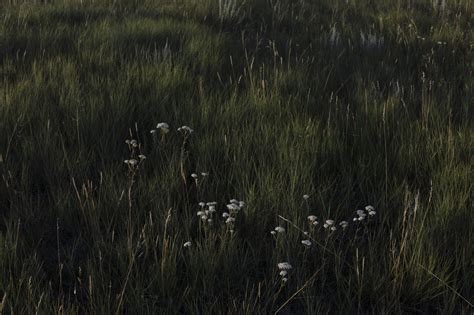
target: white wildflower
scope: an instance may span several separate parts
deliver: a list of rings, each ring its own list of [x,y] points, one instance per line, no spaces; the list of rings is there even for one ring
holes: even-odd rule
[[[276,235],[277,232],[273,230],[270,232],[272,235]]]
[[[280,262],[282,263],[278,263],[277,265],[280,270],[291,270],[293,268],[291,264],[287,262]]]
[[[232,217],[228,217],[225,222],[226,224],[230,224],[234,222],[235,222],[235,218]]]
[[[227,205],[226,205],[229,210],[236,210],[236,211],[240,210],[240,207],[237,205],[232,203]]]
[[[210,174],[206,172],[202,172],[201,174],[204,178],[205,177],[209,175]]]
[[[303,198],[304,200],[308,200],[309,199],[309,195],[305,194],[304,196],[303,194]]]
[[[222,214],[223,219],[224,218],[227,218],[231,215],[229,213],[225,212]]]
[[[312,223],[315,222],[317,219],[318,218],[314,215],[310,215],[306,218]]]
[[[190,241],[185,242],[183,245],[186,249],[187,248],[192,246],[192,242]]]
[[[162,133],[168,133],[170,128],[168,124],[164,122],[162,122],[157,124],[156,128],[161,130]]]
[[[285,270],[281,270],[279,274],[279,275],[283,277],[287,276],[288,272]]]
[[[285,231],[286,230],[282,227],[280,226],[276,226],[274,230],[279,233],[284,233]]]
[[[145,160],[146,158],[146,156],[142,154],[138,155],[138,156],[140,160]]]
[[[376,211],[369,211],[368,215],[369,213],[369,216],[374,216],[376,213]]]
[[[281,279],[283,283],[286,283],[288,280],[288,278],[284,277]]]
[[[348,227],[349,223],[346,221],[342,221],[338,224],[344,229],[346,229]]]
[[[205,215],[205,212],[203,211],[198,211],[197,214],[197,216],[201,216]]]
[[[334,225],[334,220],[326,220],[325,223],[329,226]]]
[[[235,199],[231,199],[229,202],[232,204],[238,204],[239,202],[239,201]]]
[[[188,126],[185,125],[183,126],[179,128],[178,127],[178,131],[182,131],[186,133],[191,134],[194,130]]]
[[[245,202],[243,201],[239,201],[238,205],[239,205],[240,208],[243,208],[245,206]]]
[[[306,240],[302,240],[301,243],[306,246],[309,247],[312,245],[311,241],[307,239]]]
[[[199,206],[202,207],[203,207],[207,204],[203,202],[199,202]]]
[[[195,179],[199,178],[197,177],[199,176],[195,173],[192,173],[191,176],[192,177]]]
[[[333,225],[330,229],[332,230],[330,231],[335,231],[337,228],[334,226]]]
[[[131,159],[129,160],[125,160],[124,162],[129,165],[134,166],[138,164],[138,161],[135,159]]]
[[[374,211],[375,209],[373,206],[369,205],[365,207],[365,210],[368,211]]]

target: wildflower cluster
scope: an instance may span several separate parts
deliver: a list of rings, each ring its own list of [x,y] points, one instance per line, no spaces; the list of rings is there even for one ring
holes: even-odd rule
[[[369,216],[375,216],[376,212],[373,206],[369,205],[365,207],[365,211],[360,209],[356,211],[357,217],[354,217],[353,219],[354,223],[356,221],[362,221]]]
[[[278,226],[274,228],[275,229],[270,232],[272,235],[276,235],[278,233],[285,233],[285,228],[281,226]]]
[[[287,275],[289,270],[293,269],[292,265],[290,263],[286,262],[281,262],[277,264],[277,266],[279,270],[279,275],[281,276],[281,280],[284,284],[285,283],[288,281]]]
[[[197,213],[197,216],[199,216],[203,223],[212,224],[213,220],[213,216],[216,211],[216,208],[217,202],[212,201],[214,202],[210,202],[204,203],[206,202],[201,202],[199,203],[200,209]]]
[[[137,140],[133,139],[128,139],[124,141],[128,146],[130,153],[130,158],[125,160],[124,159],[124,163],[128,165],[128,166],[131,170],[135,170],[141,162],[142,162],[146,159],[145,155],[141,154],[141,150],[140,152],[141,147]]]
[[[237,215],[240,211],[245,205],[245,201],[239,201],[235,199],[231,199],[229,204],[226,205],[228,212],[223,212],[222,216],[225,220],[225,222],[228,227],[230,233],[234,232],[235,223]]]

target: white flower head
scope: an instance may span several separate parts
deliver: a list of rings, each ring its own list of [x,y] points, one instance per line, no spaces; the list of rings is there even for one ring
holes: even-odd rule
[[[228,217],[225,222],[226,224],[230,224],[234,222],[235,222],[235,218],[232,217]]]
[[[243,208],[245,206],[245,202],[243,201],[239,201],[238,205],[239,205],[240,208]]]
[[[216,210],[215,206],[209,206],[209,212],[212,213],[216,212]]]
[[[273,230],[269,232],[273,235],[276,235],[277,233],[277,232]]]
[[[203,202],[199,202],[199,206],[202,207],[203,207],[207,204]]]
[[[142,154],[138,155],[138,156],[140,160],[145,160],[146,158],[146,156]]]
[[[129,165],[134,166],[138,164],[138,161],[135,159],[129,159],[131,160],[126,160],[123,162]]]
[[[208,216],[206,215],[202,215],[201,218],[204,222],[205,221],[208,219]]]
[[[192,242],[190,241],[185,242],[183,245],[185,248],[188,248],[192,246]]]
[[[212,202],[207,202],[206,205],[209,206],[216,206],[217,204],[218,203],[214,201]]]
[[[287,262],[282,262],[277,264],[278,269],[283,270],[291,270],[293,268],[291,264]]]
[[[311,222],[315,222],[317,220],[317,216],[313,215],[310,215],[306,218]]]
[[[329,226],[335,225],[334,224],[334,220],[326,220],[325,223]]]
[[[168,124],[164,122],[160,122],[162,123],[158,123],[156,127],[158,129],[163,133],[168,133],[170,128]]]
[[[309,196],[310,195],[307,194],[303,195],[303,199],[306,200],[310,199],[309,198]]]
[[[229,202],[232,204],[238,204],[239,202],[239,201],[235,199],[231,199]]]
[[[194,131],[191,127],[185,125],[183,126],[179,128],[178,127],[178,131],[181,131],[185,133],[190,134]]]
[[[286,230],[282,227],[280,226],[276,226],[274,230],[279,233],[284,233],[285,231]]]
[[[287,276],[288,272],[287,270],[281,270],[279,274],[279,275],[283,277]]]
[[[369,205],[365,207],[365,210],[368,211],[373,211],[376,209],[371,205]]]
[[[288,280],[288,278],[286,277],[284,277],[281,279],[283,283],[286,283]]]
[[[368,212],[369,216],[374,216],[376,213],[377,212],[373,210]]]
[[[344,229],[346,229],[348,227],[349,223],[346,221],[342,221],[338,224]]]
[[[318,221],[315,221],[311,223],[316,226],[317,225],[320,223]]]
[[[192,173],[191,176],[192,177],[195,179],[199,178],[197,177],[199,176],[195,173]]]
[[[337,228],[334,226],[333,225],[330,229],[332,230],[330,231],[335,231]]]
[[[301,243],[306,246],[309,247],[312,245],[311,241],[307,239],[306,240],[302,240]]]
[[[229,210],[233,210],[237,211],[240,210],[240,207],[237,205],[233,203],[229,204],[226,205]]]
[[[223,218],[227,218],[230,217],[230,214],[226,212],[225,211],[222,215]]]
[[[201,216],[205,215],[205,212],[203,211],[198,211],[197,214],[197,216]]]
[[[203,172],[200,174],[204,177],[209,176],[209,173],[205,172]]]

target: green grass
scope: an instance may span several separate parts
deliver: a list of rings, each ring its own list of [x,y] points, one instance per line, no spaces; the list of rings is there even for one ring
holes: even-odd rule
[[[58,0],[49,2],[10,0],[0,11],[0,314],[94,313],[280,314],[360,313],[471,314],[474,301],[473,196],[474,5],[468,0],[447,1],[446,10],[435,9],[432,1],[329,1],[251,0],[219,10],[219,0],[167,1]],[[232,225],[226,225],[222,214],[231,198],[246,201]],[[205,223],[196,215],[201,201],[217,201],[212,224]],[[374,205],[377,215],[354,223],[355,210]],[[294,266],[283,283],[276,264],[285,260]],[[160,122],[168,122],[170,131],[165,137],[149,132]],[[363,45],[360,33],[375,35],[380,46]],[[123,161],[144,154],[147,159],[130,168]],[[322,226],[327,219],[335,220],[338,230],[331,232]],[[176,129],[186,124],[195,130],[186,137]],[[307,215],[316,214],[320,225],[309,225]],[[137,139],[139,148],[128,147],[126,139]],[[269,234],[277,226],[285,227],[285,234]],[[345,231],[338,225],[343,219],[350,222]],[[313,242],[309,248],[300,243],[306,238]],[[190,174],[199,173],[197,184]]]

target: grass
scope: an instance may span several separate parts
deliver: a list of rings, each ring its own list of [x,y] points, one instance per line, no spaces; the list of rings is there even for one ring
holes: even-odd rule
[[[474,66],[473,4],[468,0],[447,1],[445,8],[432,1],[310,1],[268,0],[132,1],[84,0],[30,1],[10,0],[0,8],[0,257],[0,314],[146,313],[228,313],[233,314],[362,313],[469,314],[474,310],[473,217],[472,211]],[[227,225],[222,217],[231,198],[245,201],[245,206],[231,215],[236,221]],[[196,215],[200,202],[217,201],[211,224]],[[373,205],[377,214],[355,222],[355,210]],[[288,261],[293,267],[283,279],[276,264]],[[170,132],[150,134],[160,121],[170,124]],[[322,227],[327,219],[335,220],[336,231]],[[182,125],[192,126],[193,134],[176,131]],[[316,214],[320,225],[312,225],[306,217]],[[123,163],[129,159],[141,160],[136,166]],[[343,219],[350,223],[345,230],[338,225]],[[286,232],[270,234],[277,225]],[[136,138],[138,147],[124,143]],[[310,240],[309,248],[300,242]]]

